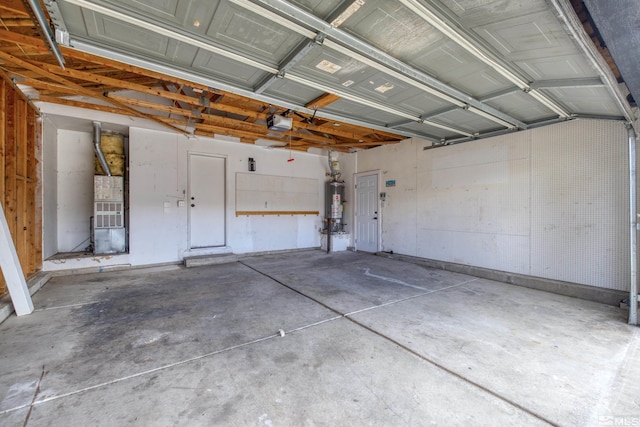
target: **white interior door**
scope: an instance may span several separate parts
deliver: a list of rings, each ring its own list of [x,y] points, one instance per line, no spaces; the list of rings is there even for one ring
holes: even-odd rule
[[[378,252],[378,173],[372,173],[374,174],[356,175],[356,211],[355,215],[356,231],[355,241],[356,249],[360,251],[371,252]]]
[[[189,214],[190,248],[197,248],[221,246],[225,246],[225,232],[226,228],[225,219],[225,159],[220,157],[189,154],[189,193],[188,198]]]

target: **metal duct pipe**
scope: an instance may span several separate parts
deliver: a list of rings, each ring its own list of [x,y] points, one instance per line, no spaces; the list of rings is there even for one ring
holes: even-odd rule
[[[638,297],[638,292],[637,275],[638,271],[637,252],[637,228],[638,224],[637,219],[636,190],[636,135],[635,130],[631,124],[627,124],[628,137],[629,167],[629,197],[630,207],[629,205],[630,219],[630,285],[629,314],[628,323],[632,325],[637,325]]]
[[[103,170],[108,176],[112,176],[111,172],[103,152],[101,148],[101,123],[96,121],[92,122],[93,126],[93,137],[94,149]]]

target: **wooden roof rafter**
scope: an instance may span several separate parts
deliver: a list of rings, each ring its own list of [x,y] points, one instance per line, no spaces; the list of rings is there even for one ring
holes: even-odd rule
[[[388,141],[398,141],[405,139],[391,130],[386,132],[343,123],[338,127],[331,121],[281,107],[215,88],[60,46],[67,63],[65,69],[61,69],[45,44],[40,38],[36,27],[28,25],[29,15],[25,12],[21,0],[5,0],[0,8],[0,19],[12,18],[12,25],[0,26],[0,69],[6,78],[32,88],[39,94],[31,99],[52,103],[138,117],[154,121],[177,132],[186,133],[187,126],[195,128],[194,133],[211,135],[214,130],[222,135],[235,136],[243,142],[254,142],[258,139],[268,139],[294,146],[301,150],[314,147],[346,151],[352,148],[381,145]],[[291,131],[281,135],[268,130],[266,123],[268,116],[274,112],[287,114],[294,120]],[[325,94],[305,105],[308,109],[319,110],[340,99],[336,95]],[[138,95],[123,94],[122,91],[131,91]]]

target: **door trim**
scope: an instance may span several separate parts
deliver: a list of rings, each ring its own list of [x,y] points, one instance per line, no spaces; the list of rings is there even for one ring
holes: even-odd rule
[[[376,236],[377,245],[376,252],[381,251],[381,237],[382,215],[381,204],[379,195],[380,191],[380,178],[381,174],[379,169],[364,172],[354,173],[353,185],[354,203],[353,219],[354,227],[354,247],[355,251],[358,251],[358,246],[357,239],[358,241],[357,207],[357,190],[356,186],[359,177],[363,176],[376,175],[377,185],[377,191],[378,193],[376,198],[377,202],[378,219],[377,224],[377,238]]]
[[[226,248],[228,243],[228,212],[227,212],[229,203],[228,196],[228,156],[204,152],[187,150],[187,192],[184,198],[187,205],[187,252],[204,251],[221,248]],[[224,169],[223,173],[224,177],[224,186],[223,190],[224,196],[224,241],[223,245],[203,247],[192,247],[191,238],[191,213],[190,202],[188,197],[191,192],[191,155],[223,159],[224,161]]]

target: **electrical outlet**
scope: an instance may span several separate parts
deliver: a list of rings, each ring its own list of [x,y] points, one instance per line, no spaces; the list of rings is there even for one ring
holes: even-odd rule
[[[184,207],[186,206],[186,202],[183,200],[178,200],[177,204],[179,208],[180,207]]]

